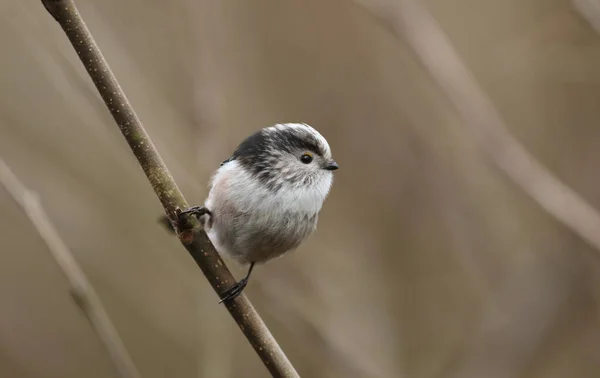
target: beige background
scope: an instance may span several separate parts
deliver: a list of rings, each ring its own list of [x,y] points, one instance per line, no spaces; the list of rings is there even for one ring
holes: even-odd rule
[[[258,1],[76,1],[106,57],[189,202],[202,203],[209,175],[246,134],[274,122],[307,121],[328,138],[341,169],[322,213],[318,233],[295,253],[256,269],[247,293],[303,377],[474,377],[597,377],[600,371],[599,275],[598,252],[547,214],[487,160],[461,120],[403,40],[397,38],[386,24],[350,0]],[[266,377],[267,373],[187,253],[176,240],[155,223],[162,208],[60,28],[36,0],[6,0],[0,3],[0,156],[29,187],[40,194],[43,205],[98,292],[143,377]],[[428,0],[427,5],[514,133],[530,152],[593,205],[600,208],[598,164],[600,153],[600,36],[567,0]],[[118,377],[99,340],[69,296],[67,282],[26,217],[6,192],[0,188],[0,377]],[[232,265],[238,277],[244,271]]]

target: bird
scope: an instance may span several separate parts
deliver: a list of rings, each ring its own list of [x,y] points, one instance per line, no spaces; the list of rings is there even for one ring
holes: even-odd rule
[[[296,249],[316,230],[319,214],[332,186],[334,173],[339,167],[334,159],[328,141],[313,127],[305,123],[280,123],[256,131],[241,142],[228,159],[223,161],[210,180],[210,190],[203,206],[193,206],[180,212],[179,217],[194,215],[198,218],[205,232],[219,254],[229,257],[240,264],[249,266],[245,276],[221,294],[221,302],[233,299],[242,293],[256,264],[264,263]]]

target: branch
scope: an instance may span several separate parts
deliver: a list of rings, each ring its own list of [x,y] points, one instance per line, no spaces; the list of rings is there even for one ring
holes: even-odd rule
[[[590,24],[597,32],[600,32],[600,2],[593,0],[572,0],[574,6],[578,11]]]
[[[590,245],[600,251],[600,213],[575,191],[561,181],[531,155],[510,132],[492,102],[479,86],[453,47],[445,34],[425,7],[415,0],[354,0],[390,25],[398,37],[406,40],[462,117],[465,125],[477,138],[481,148],[488,153],[493,163],[547,212],[582,238]]]
[[[93,329],[102,341],[118,371],[123,378],[139,378],[140,375],[135,366],[98,296],[67,246],[61,238],[40,204],[37,194],[28,190],[7,166],[4,161],[0,158],[0,183],[23,210],[46,244],[57,264],[62,270],[70,285],[72,298],[87,318]]]
[[[176,222],[176,210],[189,207],[187,203],[149,137],[91,35],[72,0],[41,0],[47,10],[61,26],[74,48],[142,168],[172,223]],[[242,294],[235,299],[224,302],[226,307],[273,377],[300,377],[248,299]],[[180,240],[202,271],[214,289],[219,294],[235,283],[235,279],[220,257],[204,231],[199,227],[197,221],[193,220],[189,223],[195,227],[177,234]]]

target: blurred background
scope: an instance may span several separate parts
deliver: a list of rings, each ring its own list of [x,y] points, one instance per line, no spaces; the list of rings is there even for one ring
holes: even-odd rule
[[[209,176],[247,134],[272,123],[302,121],[313,125],[328,139],[341,168],[320,217],[319,231],[298,251],[256,269],[246,292],[303,377],[514,378],[600,377],[600,269],[597,250],[542,208],[492,162],[404,38],[360,3],[349,0],[255,0],[101,1],[77,0],[79,9],[153,140],[190,203],[204,202]],[[163,209],[60,27],[37,0],[5,0],[0,3],[0,156],[29,189],[38,193],[46,212],[98,293],[142,377],[267,377],[267,372],[187,252],[155,221]],[[512,134],[546,167],[590,204],[600,209],[600,127],[600,36],[594,27],[600,5],[597,0],[428,0],[424,3],[501,115]],[[0,187],[0,376],[10,378],[119,377],[102,344],[69,294],[69,285],[34,227],[7,191]],[[229,264],[238,278],[245,269]]]

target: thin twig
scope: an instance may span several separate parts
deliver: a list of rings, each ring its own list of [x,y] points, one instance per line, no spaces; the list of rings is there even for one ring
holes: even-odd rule
[[[531,155],[509,131],[492,102],[478,84],[464,64],[445,34],[425,7],[415,0],[354,0],[382,19],[387,21],[399,38],[404,38],[416,53],[421,61],[463,118],[464,124],[477,138],[483,150],[488,153],[491,159],[510,179],[556,219],[577,234],[590,245],[600,251],[600,213],[576,192],[561,181]]]
[[[2,159],[0,159],[0,183],[20,206],[46,244],[52,256],[66,277],[70,285],[72,297],[89,321],[93,329],[101,340],[121,376],[125,378],[139,378],[140,376],[117,331],[94,289],[67,246],[60,236],[43,209],[36,193],[29,191],[21,181],[12,172]]]
[[[600,32],[600,3],[596,0],[572,0],[574,6],[578,11],[590,24],[596,31],[596,32]]]
[[[73,0],[42,0],[43,5],[60,25],[69,39],[121,131],[139,162],[155,192],[172,222],[176,222],[176,209],[188,208],[188,205],[121,88],[75,6]],[[233,300],[226,301],[225,305],[273,377],[300,377],[252,305],[243,294]],[[235,279],[218,254],[203,230],[198,226],[198,222],[192,221],[193,228],[178,235],[181,241],[202,271],[214,289],[219,294],[235,283]]]

